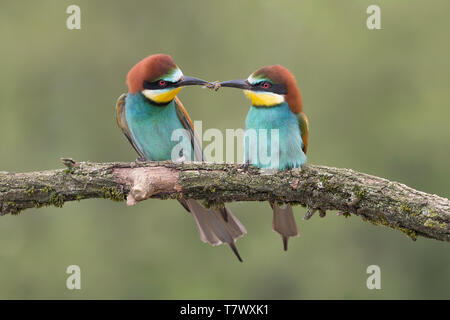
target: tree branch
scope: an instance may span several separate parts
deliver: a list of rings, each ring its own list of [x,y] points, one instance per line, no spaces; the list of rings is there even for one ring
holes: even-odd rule
[[[323,217],[328,210],[337,210],[343,215],[356,214],[364,220],[379,225],[384,225],[402,231],[415,240],[419,235],[431,238],[450,242],[450,203],[448,199],[418,191],[399,183],[347,169],[334,168],[307,164],[301,169],[277,172],[263,172],[250,166],[246,172],[241,165],[196,163],[178,164],[170,162],[130,163],[94,163],[86,162],[76,163],[70,159],[61,159],[67,168],[57,170],[23,173],[0,172],[0,216],[9,213],[16,214],[27,208],[53,205],[60,208],[67,201],[95,198],[104,198],[120,201],[126,200],[129,206],[150,197],[163,199],[184,197],[204,200],[206,205],[219,206],[225,202],[238,201],[276,201],[307,206],[308,210],[305,219],[310,218],[318,210]]]

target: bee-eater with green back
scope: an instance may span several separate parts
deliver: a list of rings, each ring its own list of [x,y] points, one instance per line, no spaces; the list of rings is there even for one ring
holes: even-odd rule
[[[184,76],[180,69],[169,55],[161,54],[155,54],[147,57],[135,65],[129,72],[127,76],[128,93],[120,96],[116,105],[117,123],[138,154],[140,160],[160,161],[173,159],[173,151],[178,141],[172,141],[173,132],[180,129],[186,133],[184,137],[188,143],[183,146],[177,157],[183,161],[203,161],[204,157],[199,139],[195,131],[191,120],[185,109],[177,97],[177,93],[185,86],[200,85],[208,85],[209,82],[196,78]],[[225,243],[229,245],[240,261],[242,260],[235,246],[235,240],[246,233],[245,228],[229,209],[224,207],[219,209],[207,209],[195,200],[191,199],[180,199],[179,201],[187,211],[193,215],[202,241],[215,245]]]
[[[288,69],[279,65],[261,67],[246,79],[221,82],[219,86],[243,89],[245,94],[251,101],[251,106],[246,118],[245,159],[246,164],[251,164],[257,167],[281,170],[292,168],[300,168],[306,161],[306,153],[308,145],[308,120],[302,109],[302,97],[294,76]],[[298,236],[299,232],[293,214],[292,207],[288,204],[280,205],[275,202],[271,204],[273,211],[273,229],[281,235],[283,242],[284,248],[286,251],[289,237]],[[277,155],[276,161],[263,161],[262,153],[271,153]],[[256,132],[256,139],[251,139],[251,131]],[[277,134],[271,135],[274,128]]]

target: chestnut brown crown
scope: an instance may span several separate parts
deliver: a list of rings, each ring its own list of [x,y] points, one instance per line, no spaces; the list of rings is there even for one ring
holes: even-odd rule
[[[256,79],[264,78],[268,79],[274,83],[280,85],[284,86],[286,90],[285,96],[285,100],[288,104],[291,110],[296,114],[302,112],[303,105],[300,90],[297,85],[297,82],[293,74],[286,68],[282,66],[277,64],[277,65],[266,66],[259,69],[253,73],[250,77]]]
[[[143,90],[143,85],[144,81],[153,82],[172,72],[173,70],[178,68],[173,59],[169,55],[165,54],[155,54],[147,57],[142,60],[135,65],[128,73],[126,82],[128,86],[130,93],[136,93]]]

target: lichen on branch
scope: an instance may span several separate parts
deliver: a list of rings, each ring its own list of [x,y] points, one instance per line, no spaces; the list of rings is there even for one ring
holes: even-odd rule
[[[273,172],[265,172],[250,166],[246,171],[241,165],[231,164],[152,162],[110,163],[75,162],[71,159],[63,158],[64,169],[23,173],[0,172],[0,216],[8,213],[15,214],[27,208],[49,206],[62,207],[66,201],[100,198],[123,201],[130,205],[148,198],[173,199],[182,197],[202,200],[207,205],[220,205],[225,202],[240,201],[272,201],[308,207],[306,218],[310,218],[317,210],[322,218],[328,210],[338,210],[340,215],[347,216],[354,214],[371,223],[390,227],[403,232],[413,239],[421,236],[450,242],[450,203],[448,199],[418,191],[399,183],[347,169],[306,164],[301,169]]]

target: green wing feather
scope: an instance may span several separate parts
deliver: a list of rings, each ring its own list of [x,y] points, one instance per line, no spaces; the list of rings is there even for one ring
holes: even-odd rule
[[[297,117],[301,134],[303,145],[302,149],[305,154],[306,154],[308,146],[309,126],[309,122],[307,117],[305,113],[301,112],[297,114]]]
[[[129,129],[126,119],[125,114],[125,102],[127,94],[123,93],[118,99],[116,105],[116,117],[117,123],[120,128],[133,147],[141,158],[146,158],[143,154],[139,149],[136,144]]]

